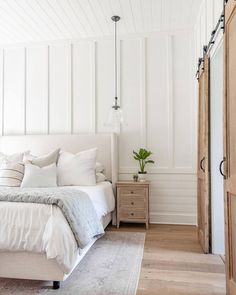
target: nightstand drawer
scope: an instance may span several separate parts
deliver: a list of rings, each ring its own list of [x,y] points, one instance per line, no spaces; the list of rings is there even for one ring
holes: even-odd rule
[[[124,187],[120,188],[120,195],[127,196],[145,196],[145,190],[144,188],[130,187]]]
[[[122,219],[126,220],[133,219],[145,219],[146,217],[146,213],[144,211],[128,210],[122,209],[122,211],[120,213],[120,217],[121,221]]]
[[[127,207],[131,209],[133,208],[138,209],[145,209],[146,207],[146,199],[145,197],[131,196],[130,195],[128,196],[121,195],[120,200],[120,207],[125,208],[123,207]]]

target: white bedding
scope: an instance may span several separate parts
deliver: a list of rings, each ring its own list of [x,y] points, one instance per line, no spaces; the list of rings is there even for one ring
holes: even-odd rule
[[[63,271],[68,274],[73,267],[78,254],[78,248],[72,232],[60,209],[56,206],[51,205],[27,203],[22,203],[0,202],[0,251],[29,251],[39,253],[46,253],[47,258],[55,258]],[[74,186],[69,188],[82,190],[88,194],[96,210],[99,220],[101,220],[103,216],[113,211],[115,207],[115,202],[111,184],[108,182],[101,182],[94,186]]]

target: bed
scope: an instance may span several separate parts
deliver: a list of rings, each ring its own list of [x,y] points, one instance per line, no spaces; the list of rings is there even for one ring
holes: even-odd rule
[[[118,159],[117,158],[117,139],[115,134],[96,134],[94,135],[55,135],[15,136],[4,136],[0,138],[0,151],[8,154],[12,154],[19,151],[30,150],[35,154],[42,154],[54,148],[59,147],[64,150],[75,153],[81,150],[98,147],[98,161],[104,165],[106,174],[109,181],[101,182],[93,186],[74,186],[70,189],[83,191],[87,193],[93,204],[104,230],[111,221],[115,224],[115,203],[113,191],[115,183],[118,177],[117,168]],[[46,253],[37,253],[33,251],[14,251],[0,250],[0,277],[43,280],[53,281],[53,285],[54,289],[59,288],[60,282],[65,280],[72,273],[74,269],[89,250],[97,238],[95,238],[83,249],[78,251],[71,261],[70,266],[65,270],[58,262],[56,258],[47,259]],[[13,212],[15,204],[11,203]]]

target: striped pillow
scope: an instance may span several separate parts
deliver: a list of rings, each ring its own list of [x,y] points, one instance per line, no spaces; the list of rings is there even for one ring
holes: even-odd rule
[[[20,187],[24,174],[24,164],[20,163],[16,163],[12,162],[4,161],[1,166],[0,169],[0,188],[1,186],[10,187]]]

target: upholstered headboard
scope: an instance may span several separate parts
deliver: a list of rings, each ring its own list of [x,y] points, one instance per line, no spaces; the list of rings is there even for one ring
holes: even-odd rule
[[[98,156],[97,160],[102,163],[105,167],[105,172],[108,179],[112,181],[113,185],[114,185],[118,178],[118,161],[117,140],[117,136],[112,133],[102,133],[100,134],[92,134],[70,135],[36,135],[14,136],[4,136],[0,137],[0,152],[10,154],[19,152],[29,150],[35,155],[43,154],[49,152],[54,149],[59,147],[63,150],[71,152],[76,153],[83,150],[95,147],[99,148],[98,149]]]

